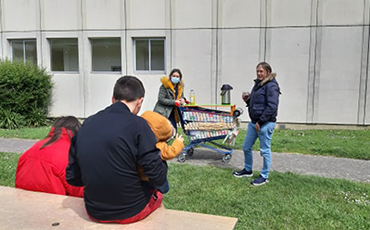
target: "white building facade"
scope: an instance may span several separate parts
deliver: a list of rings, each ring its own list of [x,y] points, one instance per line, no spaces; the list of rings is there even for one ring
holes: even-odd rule
[[[232,102],[246,110],[241,97],[242,91],[250,91],[256,76],[255,70],[257,62],[266,61],[271,64],[281,88],[278,123],[370,125],[369,37],[370,14],[370,0],[141,0],[0,0],[1,24],[0,22],[0,57],[15,60],[28,60],[46,69],[53,77],[54,87],[49,115],[53,117],[69,115],[85,118],[110,105],[113,87],[116,80],[123,75],[134,75],[141,79],[146,89],[146,94],[142,111],[153,109],[157,98],[161,77],[168,74],[172,68],[181,68],[185,84],[185,96],[189,97],[190,90],[194,90],[197,104],[221,104],[220,88],[224,84],[230,84],[233,88],[231,95]],[[242,117],[243,121],[250,121],[245,111]]]

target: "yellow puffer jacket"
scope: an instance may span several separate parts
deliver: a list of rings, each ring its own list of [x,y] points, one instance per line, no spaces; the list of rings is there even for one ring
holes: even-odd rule
[[[176,139],[173,141],[172,145],[168,145],[167,142],[171,137],[175,135],[176,131],[171,124],[168,119],[159,114],[155,112],[150,111],[146,111],[140,116],[145,119],[155,135],[157,139],[156,147],[161,151],[161,156],[162,160],[166,161],[177,157],[185,146],[182,142]],[[144,175],[142,171],[141,166],[138,170],[140,174],[142,180],[149,180]]]

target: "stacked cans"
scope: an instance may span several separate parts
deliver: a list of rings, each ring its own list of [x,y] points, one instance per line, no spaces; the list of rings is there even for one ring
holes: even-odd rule
[[[200,111],[191,110],[189,111],[184,111],[182,115],[185,122],[184,127],[186,131],[190,134],[190,140],[206,139],[209,138],[221,136],[226,136],[235,126],[234,120],[232,116],[227,114],[216,113]]]

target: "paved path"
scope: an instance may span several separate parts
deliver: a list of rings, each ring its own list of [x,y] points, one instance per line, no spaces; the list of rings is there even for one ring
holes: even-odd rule
[[[358,160],[342,158],[320,156],[282,153],[272,153],[272,161],[271,170],[281,172],[290,172],[302,174],[319,176],[331,178],[342,178],[355,181],[370,183],[370,160]],[[237,169],[243,168],[244,162],[243,152],[240,150],[234,150],[232,154],[232,158],[229,163],[222,162],[222,156],[224,155],[211,150],[202,148],[198,148],[194,150],[194,155],[185,161],[185,163],[202,166],[207,165],[219,167],[223,167]],[[0,152],[23,152],[35,143],[35,140],[12,139],[0,138]],[[262,158],[259,154],[259,152],[254,152],[254,170],[260,170],[262,166]],[[171,162],[178,163],[176,158],[170,161]]]

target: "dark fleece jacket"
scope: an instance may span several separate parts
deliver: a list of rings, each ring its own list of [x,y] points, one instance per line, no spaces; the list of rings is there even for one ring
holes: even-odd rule
[[[253,88],[249,99],[247,103],[249,115],[253,123],[257,123],[261,126],[267,122],[276,122],[276,119],[278,111],[279,98],[280,90],[279,85],[275,78],[277,74],[271,73],[267,78],[262,81],[256,79],[255,84]]]

